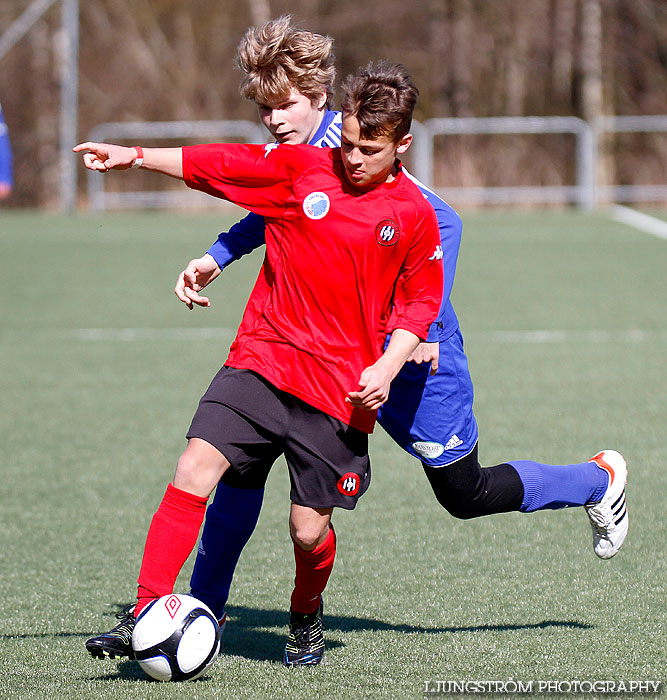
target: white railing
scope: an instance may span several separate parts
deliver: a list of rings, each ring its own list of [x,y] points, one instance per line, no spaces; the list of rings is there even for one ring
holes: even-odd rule
[[[606,134],[633,133],[667,133],[667,115],[643,115],[641,116],[628,116],[602,117],[593,125],[596,139],[595,150],[597,154],[599,140]],[[633,203],[631,202],[662,201],[667,200],[667,183],[660,185],[639,184],[629,185],[596,185],[596,201]],[[663,161],[663,172],[665,171]]]
[[[598,185],[597,180],[597,165],[600,139],[608,133],[651,132],[667,132],[667,115],[627,117],[603,117],[592,124],[575,117],[527,117],[441,118],[413,123],[412,171],[418,179],[458,206],[473,204],[543,204],[560,203],[573,204],[584,210],[594,210],[600,202],[646,202],[667,200],[667,185]],[[574,139],[574,181],[568,184],[552,186],[455,187],[440,188],[434,181],[434,141],[437,136],[468,134],[570,134]],[[215,142],[233,138],[252,143],[266,143],[266,133],[258,124],[247,121],[184,121],[180,122],[121,122],[102,124],[93,129],[86,140],[92,141],[166,139],[195,139],[201,142]],[[216,199],[190,191],[178,190],[109,192],[105,188],[105,179],[91,171],[88,180],[89,203],[93,210],[136,208],[195,206],[216,204]]]
[[[428,186],[433,187],[434,155],[434,140],[436,136],[445,135],[540,134],[571,134],[575,136],[576,182],[569,186],[542,186],[462,187],[438,188],[438,193],[460,204],[551,203],[558,202],[575,203],[581,208],[592,209],[594,205],[594,134],[587,122],[575,117],[492,117],[488,118],[441,118],[428,120],[421,125],[413,169],[417,177]]]
[[[266,141],[264,129],[255,123],[243,120],[215,121],[118,122],[103,123],[97,126],[91,131],[86,140],[96,142],[113,142],[126,140],[169,139],[179,140],[178,146],[186,139],[197,139],[200,143],[215,142],[223,142],[230,139],[240,139],[249,143],[262,143]],[[89,171],[87,183],[89,206],[94,210],[141,208],[159,208],[192,207],[200,204],[209,206],[219,201],[206,195],[182,188],[171,190],[120,191],[116,192],[106,190],[106,178],[100,177],[98,172]]]

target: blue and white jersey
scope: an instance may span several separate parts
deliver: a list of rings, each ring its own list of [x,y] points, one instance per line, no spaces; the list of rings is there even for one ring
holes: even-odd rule
[[[12,161],[12,156],[8,131],[0,104],[0,183],[13,184]]]
[[[405,173],[420,189],[435,211],[439,224],[441,239],[441,249],[435,254],[442,254],[445,276],[443,298],[438,317],[431,326],[427,340],[433,342],[445,340],[458,330],[458,321],[450,300],[461,239],[462,225],[461,219],[454,210],[431,190],[417,180],[404,169]],[[220,233],[216,241],[207,251],[216,261],[221,269],[265,243],[263,217],[250,213],[226,232]],[[341,112],[327,110],[319,127],[309,144],[321,147],[339,147],[341,143],[342,117]]]
[[[462,220],[453,208],[431,190],[404,169],[405,174],[418,186],[435,211],[440,231],[441,243],[441,253],[443,257],[444,271],[444,281],[443,298],[437,320],[431,325],[427,339],[428,343],[445,340],[458,330],[459,324],[450,299],[453,286],[462,233]]]
[[[328,147],[332,148],[339,147],[341,143],[342,125],[342,113],[327,110],[321,123],[316,133],[308,144],[320,147]]]

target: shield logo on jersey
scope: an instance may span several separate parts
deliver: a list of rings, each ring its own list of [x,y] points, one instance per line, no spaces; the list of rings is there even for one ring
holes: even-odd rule
[[[322,192],[312,192],[303,200],[303,210],[307,217],[314,220],[322,219],[328,212],[330,208],[330,201],[328,195]]]
[[[353,496],[358,493],[360,485],[360,479],[359,475],[353,472],[347,472],[337,481],[337,488],[342,495]]]
[[[397,223],[392,219],[385,219],[378,224],[375,230],[377,242],[383,246],[390,246],[395,244],[398,240],[400,236],[400,228]]]

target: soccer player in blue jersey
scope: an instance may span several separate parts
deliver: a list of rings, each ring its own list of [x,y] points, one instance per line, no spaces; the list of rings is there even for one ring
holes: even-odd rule
[[[5,199],[10,196],[13,186],[12,155],[8,130],[3,116],[1,104],[0,106],[0,200]]]
[[[627,475],[625,462],[619,453],[608,449],[580,464],[551,466],[532,461],[512,461],[482,469],[478,460],[478,429],[473,410],[473,389],[458,322],[450,299],[463,224],[454,210],[427,187],[417,183],[435,210],[440,226],[445,274],[445,287],[440,315],[431,328],[427,342],[421,345],[393,382],[388,402],[380,409],[379,423],[406,452],[420,460],[437,499],[454,517],[465,519],[509,511],[529,512],[575,506],[585,506],[593,529],[594,552],[604,560],[615,555],[626,537],[628,521],[624,492]],[[261,119],[276,141],[330,147],[340,145],[341,114],[326,108],[332,92],[334,73],[330,39],[295,29],[285,16],[247,34],[239,48],[239,64],[245,74],[241,94],[256,101]],[[208,513],[191,582],[193,594],[208,604],[222,618],[237,560],[256,525],[260,511],[266,474],[257,481],[242,483],[229,472],[219,485]],[[190,262],[179,278],[175,291],[180,300],[189,305],[210,306],[210,300],[199,293],[229,264],[263,244],[264,229],[262,217],[251,214],[227,231],[222,233],[203,257]]]
[[[380,409],[379,422],[400,447],[419,460],[437,499],[452,516],[465,519],[509,511],[529,512],[573,506],[585,506],[592,527],[595,554],[604,559],[614,556],[624,541],[629,524],[625,502],[626,464],[621,455],[609,449],[580,464],[551,466],[532,461],[511,461],[483,469],[478,460],[478,430],[473,411],[473,389],[458,322],[450,299],[463,224],[454,210],[427,187],[417,183],[436,213],[441,233],[441,247],[436,253],[444,260],[445,286],[439,317],[432,325],[427,340],[420,345],[392,383],[389,399]],[[239,46],[239,64],[245,75],[241,88],[243,96],[255,100],[262,121],[276,142],[334,147],[341,144],[341,114],[327,108],[332,95],[335,73],[331,38],[296,29],[286,16],[249,31]],[[269,468],[248,478],[230,470],[226,471],[209,506],[191,582],[192,594],[206,603],[224,624],[226,604],[234,571],[241,553],[257,524]],[[217,238],[205,255],[190,262],[177,281],[175,293],[189,307],[210,305],[210,300],[200,293],[226,266],[264,243],[264,220],[252,213]],[[128,634],[125,619],[105,637]],[[108,647],[121,655],[111,638]]]

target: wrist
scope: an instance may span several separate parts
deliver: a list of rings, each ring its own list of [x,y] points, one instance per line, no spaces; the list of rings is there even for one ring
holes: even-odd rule
[[[379,358],[373,366],[375,370],[381,373],[391,381],[395,378],[401,369],[405,361],[401,356],[397,356],[392,353],[389,354],[385,353]]]
[[[136,157],[131,166],[131,168],[138,168],[142,167],[144,159],[144,152],[142,146],[133,146],[136,153]]]

